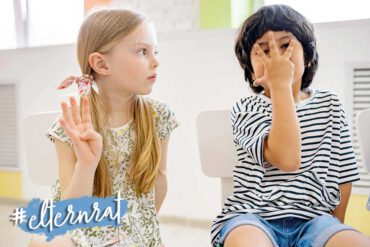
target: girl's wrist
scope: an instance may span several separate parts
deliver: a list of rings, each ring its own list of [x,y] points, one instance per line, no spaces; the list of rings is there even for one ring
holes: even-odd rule
[[[96,172],[97,165],[93,164],[95,165],[89,164],[83,164],[79,162],[76,162],[75,170],[78,172],[80,172],[82,174],[90,175],[94,176],[95,174],[95,170]]]

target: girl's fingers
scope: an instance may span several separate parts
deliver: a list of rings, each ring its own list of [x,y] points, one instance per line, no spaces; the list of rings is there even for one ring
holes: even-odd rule
[[[82,122],[85,123],[91,123],[91,115],[89,105],[89,101],[87,97],[85,95],[82,100]]]
[[[60,119],[59,122],[64,131],[67,136],[71,138],[72,141],[74,138],[74,134],[69,125],[64,119]]]
[[[296,40],[292,39],[289,44],[288,48],[285,51],[283,55],[285,58],[290,59],[291,56],[293,52],[294,48],[295,41]]]
[[[81,134],[80,133],[80,138],[83,140],[87,141],[90,140],[90,141],[94,140],[98,140],[102,137],[99,134],[92,129],[88,129],[88,130]]]
[[[72,114],[72,118],[76,126],[77,125],[78,125],[82,123],[82,121],[80,115],[80,109],[77,104],[76,99],[73,97],[68,98],[70,99],[71,109]]]
[[[72,118],[70,110],[68,107],[68,105],[64,102],[62,102],[61,105],[62,110],[63,114],[63,118],[65,121],[69,126],[69,127],[74,128],[75,128],[75,125]]]
[[[274,37],[273,32],[269,31],[268,33],[269,41],[269,45],[270,53],[271,57],[276,57],[280,55],[279,51],[277,47],[276,42]]]

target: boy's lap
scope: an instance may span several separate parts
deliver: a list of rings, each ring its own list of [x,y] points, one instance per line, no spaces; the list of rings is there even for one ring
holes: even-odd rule
[[[341,223],[338,219],[331,215],[322,215],[314,218],[309,221],[303,225],[298,234],[296,240],[296,246],[300,247],[307,246],[324,246],[331,237],[337,233],[344,230],[354,230],[353,228],[347,225]]]
[[[318,216],[310,220],[304,220],[296,218],[292,218],[299,224],[293,224],[289,230],[285,228],[286,223],[281,219],[280,225],[275,223],[280,220],[267,221],[257,215],[251,214],[244,214],[232,218],[225,223],[220,233],[220,242],[223,243],[230,232],[239,226],[246,225],[252,225],[257,227],[262,230],[271,241],[274,246],[289,245],[301,247],[306,246],[324,246],[327,241],[334,235],[339,232],[345,230],[355,230],[351,227],[343,224],[336,218],[330,215],[324,215]]]

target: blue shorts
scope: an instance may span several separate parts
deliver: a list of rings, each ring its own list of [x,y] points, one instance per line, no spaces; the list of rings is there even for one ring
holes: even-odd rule
[[[226,221],[220,232],[220,246],[222,246],[228,234],[235,228],[242,225],[252,225],[257,227],[266,233],[275,247],[284,246],[296,246],[300,247],[313,246],[324,246],[333,235],[344,230],[356,230],[351,227],[343,224],[338,219],[331,215],[326,215],[318,216],[310,220],[306,220],[294,217],[288,217],[272,220],[265,220],[257,215],[248,213],[248,214],[237,216]]]

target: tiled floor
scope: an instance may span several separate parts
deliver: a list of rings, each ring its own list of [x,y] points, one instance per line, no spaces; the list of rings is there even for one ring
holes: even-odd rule
[[[209,247],[209,229],[203,224],[196,223],[194,228],[191,225],[192,223],[188,221],[185,225],[180,223],[178,219],[176,223],[176,221],[164,218],[161,222],[161,232],[164,243],[166,247]],[[12,225],[9,220],[9,216],[17,206],[19,204],[3,203],[0,202],[0,247],[20,247],[27,246],[31,235],[22,231],[20,228]]]

